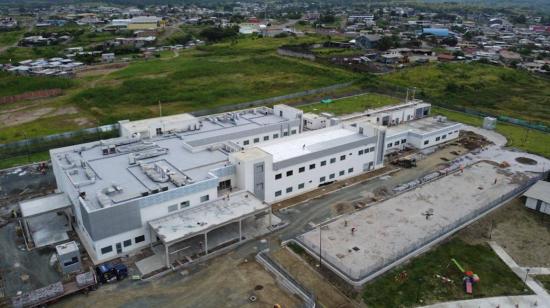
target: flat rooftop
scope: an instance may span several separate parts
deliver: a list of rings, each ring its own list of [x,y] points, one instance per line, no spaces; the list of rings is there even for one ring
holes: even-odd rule
[[[421,135],[427,134],[445,129],[454,126],[460,126],[460,123],[447,120],[439,121],[437,117],[429,117],[420,119],[407,122],[403,122],[398,125],[388,127],[386,131],[388,136],[400,134],[406,132],[410,132],[415,133]]]
[[[63,168],[73,186],[78,190],[86,193],[86,204],[91,210],[114,205],[140,197],[144,193],[156,190],[167,190],[213,178],[209,171],[228,165],[228,152],[221,147],[211,147],[212,144],[219,144],[256,133],[257,129],[263,129],[267,126],[290,122],[289,120],[265,111],[271,109],[262,109],[262,112],[246,110],[237,112],[240,116],[232,122],[221,115],[215,115],[197,118],[201,121],[200,129],[164,135],[141,140],[122,137],[52,150],[52,159],[56,159]],[[111,145],[115,147],[105,155],[103,151]],[[172,116],[166,121],[174,121],[182,117]],[[146,125],[148,120],[142,120],[138,125]],[[183,116],[183,119],[191,119],[193,116]]]
[[[308,132],[288,137],[282,140],[279,140],[259,145],[257,147],[273,156],[273,162],[277,162],[297,157],[340,145],[368,138],[367,136],[364,136],[353,130],[339,127],[332,127]]]
[[[427,243],[428,239],[434,238],[467,216],[480,211],[491,202],[518,187],[528,176],[518,173],[508,173],[488,162],[481,162],[464,169],[464,173],[455,173],[359,211],[342,217],[324,226],[321,234],[323,257],[341,271],[356,279],[362,278],[372,271],[379,269],[382,265],[404,256],[404,252],[410,251]],[[313,251],[319,251],[319,228],[297,237]],[[357,228],[352,236],[351,227]],[[426,218],[426,213],[433,214]]]
[[[166,216],[149,222],[150,226],[164,243],[169,243],[178,240],[187,238],[233,220],[265,210],[269,209],[269,205],[264,203],[249,193],[244,191],[235,193],[228,198],[222,198],[203,205]]]

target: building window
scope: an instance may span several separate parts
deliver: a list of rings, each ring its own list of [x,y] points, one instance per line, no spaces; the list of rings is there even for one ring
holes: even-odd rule
[[[263,139],[264,141],[268,141],[269,140],[269,136],[264,136]]]
[[[346,159],[346,156],[345,155],[341,155],[340,158],[341,162],[342,161]]]
[[[298,185],[298,189],[303,189],[305,185],[306,184],[302,183]]]
[[[335,178],[335,174],[333,173],[329,175],[329,179],[334,179]]]
[[[299,173],[305,172],[305,167],[300,167],[299,169]]]
[[[132,242],[131,239],[127,239],[129,240],[125,240],[123,243],[123,246],[126,247],[130,246]]]
[[[258,138],[254,138],[254,143],[259,143],[260,139]]]
[[[394,143],[396,146],[399,145],[399,141],[395,141],[395,143]]]
[[[339,172],[339,176],[341,176],[345,175],[345,170],[343,170]]]
[[[273,139],[275,139],[279,138],[279,134],[275,133],[277,134],[273,134]]]
[[[200,197],[200,202],[204,202],[209,201],[209,195],[205,195]]]
[[[282,174],[280,173],[275,175],[275,179],[277,180],[282,178]]]
[[[369,149],[367,147],[364,151],[365,155],[367,153],[369,153]]]
[[[324,176],[320,178],[320,182],[325,182],[326,178]]]
[[[158,135],[162,135],[162,128],[156,128],[156,134]]]
[[[406,143],[406,139],[402,139],[401,141],[401,145],[402,144]]]
[[[180,209],[182,209],[190,206],[190,202],[188,201],[184,201],[180,203]]]
[[[168,206],[168,212],[173,212],[177,210],[178,210],[178,204],[176,204]]]
[[[291,193],[293,189],[292,187],[288,187],[287,189],[286,187],[286,193]]]
[[[348,171],[348,173],[353,173],[354,169],[353,168],[349,168]]]
[[[331,158],[330,161],[331,164],[336,162],[336,158]]]
[[[444,135],[440,138],[445,139],[446,139],[447,135]]]
[[[370,152],[374,152],[375,151],[375,147],[370,147]]]
[[[425,140],[424,143],[424,145],[427,145],[429,142],[429,140]]]
[[[325,166],[327,164],[326,161],[321,161],[320,165],[323,166]]]
[[[442,138],[438,136],[439,137],[436,137],[435,141],[438,141]]]
[[[309,167],[310,170],[315,169],[316,165],[314,164],[310,164]]]
[[[284,131],[283,134],[283,136],[288,136],[288,131]]]
[[[243,143],[243,145],[249,145],[249,140],[244,140]]]
[[[388,148],[392,147],[393,144],[392,143],[388,143],[387,146]]]
[[[364,151],[363,150],[359,150],[358,153],[358,155],[363,155]]]
[[[282,195],[282,191],[280,190],[279,190],[275,192],[275,197],[281,196]]]
[[[145,237],[146,236],[142,235],[140,236],[139,236],[135,238],[135,242],[136,244],[141,242],[145,241]]]
[[[295,130],[291,130],[291,134],[293,135],[297,133],[298,132],[294,129]]]
[[[101,252],[102,254],[106,254],[112,252],[113,250],[112,245],[111,245],[109,246],[108,246],[101,248]]]
[[[290,170],[286,172],[286,176],[289,177],[287,176],[292,176],[293,174],[293,170]]]

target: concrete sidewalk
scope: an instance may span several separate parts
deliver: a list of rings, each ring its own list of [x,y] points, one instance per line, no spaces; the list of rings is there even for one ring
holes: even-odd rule
[[[489,244],[494,251],[519,278],[523,280],[528,287],[536,294],[539,300],[538,303],[541,307],[550,307],[550,296],[544,288],[535,280],[529,275],[525,268],[520,267],[506,252],[499,244],[493,241],[490,241]]]
[[[503,308],[522,307],[520,308],[533,307],[547,307],[541,305],[539,299],[537,295],[527,295],[525,296],[512,296],[496,297],[467,300],[449,302],[441,303],[436,304],[427,306],[423,306],[423,308],[481,308],[479,307],[488,308],[494,308],[498,307]]]

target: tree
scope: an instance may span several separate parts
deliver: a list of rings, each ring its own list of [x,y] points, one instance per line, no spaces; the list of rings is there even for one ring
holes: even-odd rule
[[[458,41],[454,36],[449,36],[451,37],[447,37],[442,40],[442,43],[449,46],[453,47],[457,45]]]
[[[319,19],[321,23],[327,23],[325,24],[333,23],[336,21],[336,17],[331,13],[330,12],[326,12],[326,13],[321,14]]]
[[[202,30],[198,35],[203,38],[209,42],[215,42],[223,40],[229,38],[236,38],[239,33],[239,26],[223,27],[215,26],[217,27],[209,27]]]
[[[384,36],[375,44],[377,44],[377,48],[382,51],[385,51],[394,47],[395,46],[395,42],[393,38],[388,36]]]

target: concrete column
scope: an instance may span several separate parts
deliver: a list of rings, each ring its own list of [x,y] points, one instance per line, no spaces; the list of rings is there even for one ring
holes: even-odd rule
[[[166,265],[169,269],[170,265],[169,249],[169,245],[167,244],[165,244],[165,248],[166,260]]]
[[[30,243],[31,240],[31,237],[30,232],[28,226],[27,219],[23,219],[23,224],[27,238],[27,239]],[[34,239],[33,242],[34,244]]]
[[[272,208],[270,204],[268,211],[269,219],[269,228],[273,227],[272,226]]]
[[[205,232],[204,235],[204,243],[205,255],[209,254],[208,253],[208,250],[207,245],[208,247],[207,236],[207,232]]]
[[[242,240],[242,219],[239,219],[239,242],[243,241]]]

